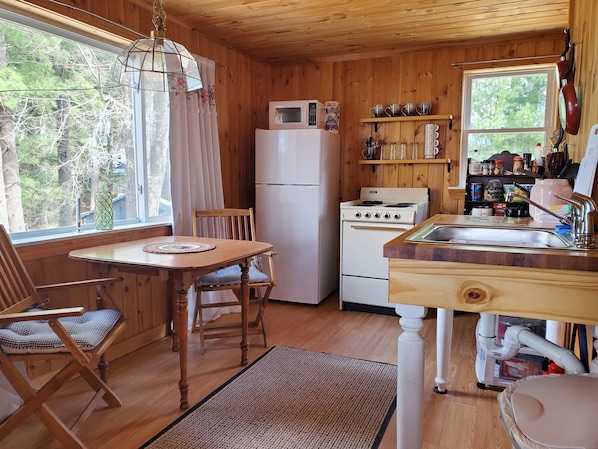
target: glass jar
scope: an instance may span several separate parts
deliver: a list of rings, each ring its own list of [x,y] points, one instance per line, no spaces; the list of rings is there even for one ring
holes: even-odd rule
[[[513,173],[518,174],[522,173],[523,171],[523,158],[520,156],[515,156],[513,160]]]

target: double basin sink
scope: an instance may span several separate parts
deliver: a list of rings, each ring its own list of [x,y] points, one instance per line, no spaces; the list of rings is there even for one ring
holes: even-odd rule
[[[476,245],[527,248],[572,249],[576,249],[573,239],[568,235],[562,235],[551,229],[520,227],[509,227],[486,225],[472,225],[429,223],[404,239],[408,242],[421,243],[444,243],[466,245]]]

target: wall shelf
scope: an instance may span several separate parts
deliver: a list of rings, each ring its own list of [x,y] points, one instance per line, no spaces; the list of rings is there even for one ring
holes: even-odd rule
[[[450,174],[451,164],[451,159],[415,159],[393,160],[380,160],[376,159],[370,160],[363,159],[358,161],[360,165],[372,165],[372,172],[374,172],[377,165],[386,165],[409,164],[447,164],[447,170]]]
[[[373,123],[377,133],[379,124],[384,123],[409,122],[418,121],[426,121],[430,122],[444,120],[448,120],[449,124],[449,130],[452,130],[453,117],[451,113],[446,115],[439,115],[411,116],[389,117],[380,117],[364,118],[360,119],[360,123]]]
[[[431,159],[415,159],[393,160],[377,160],[379,159],[367,160],[365,159],[359,160],[359,164],[366,165],[379,165],[402,164],[451,164],[451,159]]]

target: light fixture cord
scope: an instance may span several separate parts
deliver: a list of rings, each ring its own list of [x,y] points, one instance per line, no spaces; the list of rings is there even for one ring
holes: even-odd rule
[[[156,31],[158,35],[162,35],[163,36],[166,30],[166,23],[165,4],[165,0],[154,0],[153,5],[153,17],[152,21],[154,25]]]

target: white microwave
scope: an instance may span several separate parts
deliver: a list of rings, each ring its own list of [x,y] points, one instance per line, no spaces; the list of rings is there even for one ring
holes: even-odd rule
[[[316,100],[299,100],[295,101],[273,101],[269,103],[269,129],[273,130],[282,129],[324,129],[325,123],[325,114],[324,105],[320,102]]]

